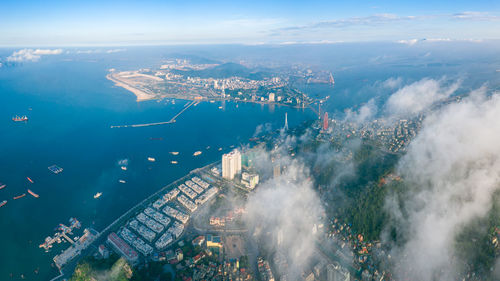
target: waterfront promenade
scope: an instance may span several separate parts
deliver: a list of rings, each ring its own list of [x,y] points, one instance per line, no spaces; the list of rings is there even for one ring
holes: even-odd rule
[[[214,162],[200,168],[194,169],[187,174],[163,187],[140,202],[116,219],[96,235],[94,241],[90,244],[78,255],[74,257],[72,261],[68,262],[60,271],[60,275],[55,277],[50,281],[62,280],[70,277],[77,265],[80,259],[90,254],[95,250],[96,250],[98,245],[104,243],[108,234],[119,229],[123,225],[133,216],[140,211],[146,208],[146,206],[155,201],[159,196],[186,181],[195,174],[208,170],[208,168],[220,163],[221,160]]]

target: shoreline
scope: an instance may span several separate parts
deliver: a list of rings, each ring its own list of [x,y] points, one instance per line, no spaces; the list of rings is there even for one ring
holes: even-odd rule
[[[113,77],[113,73],[110,73],[106,75],[107,79],[115,83],[115,86],[118,86],[123,88],[133,93],[136,97],[136,101],[139,102],[144,101],[157,99],[157,97],[153,95],[147,93],[143,91],[129,85]]]
[[[217,160],[206,165],[192,170],[186,174],[162,187],[139,202],[115,219],[97,234],[95,240],[91,243],[88,246],[85,250],[81,252],[79,256],[75,257],[63,267],[59,269],[59,275],[52,278],[51,281],[59,280],[67,274],[70,279],[76,267],[81,259],[89,255],[94,248],[96,248],[96,244],[105,243],[102,239],[107,239],[107,234],[117,229],[115,228],[120,228],[121,224],[125,222],[140,208],[154,201],[162,193],[172,189],[172,188],[186,180],[193,174],[203,171],[209,167],[219,164],[222,160]],[[181,237],[185,234],[183,233],[180,237]]]

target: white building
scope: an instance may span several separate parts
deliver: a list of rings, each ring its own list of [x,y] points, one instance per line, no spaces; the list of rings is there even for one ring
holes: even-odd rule
[[[241,171],[241,153],[236,149],[231,152],[222,156],[222,174],[223,178],[232,180],[236,174],[240,173]]]
[[[337,263],[333,263],[335,264],[328,264],[327,267],[327,281],[350,281],[350,273],[344,268]]]
[[[270,93],[269,96],[269,102],[274,102],[275,100],[275,94],[274,93]]]
[[[247,187],[251,189],[253,189],[259,182],[259,176],[260,175],[251,173],[243,172],[242,174],[241,183],[245,185]]]

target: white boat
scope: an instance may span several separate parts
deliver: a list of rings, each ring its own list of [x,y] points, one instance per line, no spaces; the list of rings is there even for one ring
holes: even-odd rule
[[[127,170],[127,167],[125,166],[121,166],[121,169],[125,171]]]
[[[197,151],[195,152],[194,152],[193,156],[197,156],[203,153],[201,151]]]
[[[171,164],[178,164],[178,162],[176,161],[171,161]]]
[[[101,198],[102,192],[99,192],[94,195],[94,199],[98,199],[100,196]]]
[[[150,157],[146,158],[149,160],[147,161],[153,162],[157,161],[154,159],[156,158]]]
[[[124,184],[125,182],[126,184],[126,181],[121,179],[120,178],[119,182]]]
[[[170,152],[170,154],[174,155],[178,155],[179,153],[180,152],[172,151],[174,152]]]

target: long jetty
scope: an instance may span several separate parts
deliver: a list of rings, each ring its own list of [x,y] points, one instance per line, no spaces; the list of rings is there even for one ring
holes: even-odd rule
[[[122,125],[115,125],[109,126],[112,128],[118,128],[137,127],[143,127],[161,125],[166,124],[170,124],[176,122],[176,118],[180,115],[186,110],[198,101],[193,101],[186,106],[178,113],[174,116],[168,121],[161,122],[147,123],[140,124]]]

